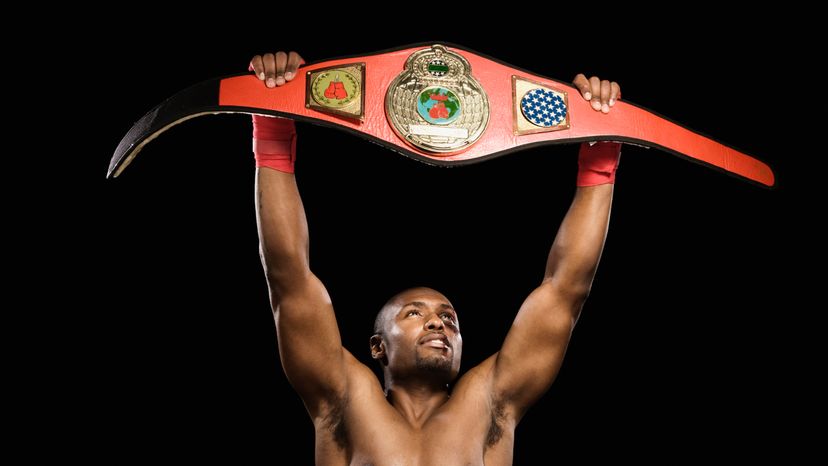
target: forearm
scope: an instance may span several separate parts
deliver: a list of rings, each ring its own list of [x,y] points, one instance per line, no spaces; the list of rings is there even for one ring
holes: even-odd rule
[[[549,253],[545,273],[544,280],[550,280],[558,288],[569,292],[573,295],[585,297],[588,293],[601,256],[608,229],[614,184],[603,184],[595,186],[578,187],[572,203],[560,227]]]
[[[308,229],[303,205],[296,184],[294,175],[262,167],[257,169],[256,180],[256,207],[261,259],[270,285],[278,289],[289,285],[291,281],[303,277],[308,271]]]
[[[261,167],[256,170],[256,204],[262,263],[265,269],[270,295],[270,302],[276,327],[280,357],[283,369],[290,382],[299,393],[311,415],[315,418],[323,414],[332,401],[342,399],[345,392],[345,369],[341,339],[330,297],[323,284],[308,268],[308,239],[306,218],[293,174]]]

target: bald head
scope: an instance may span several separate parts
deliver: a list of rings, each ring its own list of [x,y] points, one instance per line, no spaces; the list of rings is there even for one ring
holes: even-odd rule
[[[395,295],[388,300],[378,313],[375,320],[374,329],[374,334],[384,334],[387,327],[388,319],[395,315],[399,311],[401,307],[410,302],[417,301],[418,297],[431,297],[449,302],[447,298],[441,293],[431,288],[425,287],[413,287],[405,290]]]

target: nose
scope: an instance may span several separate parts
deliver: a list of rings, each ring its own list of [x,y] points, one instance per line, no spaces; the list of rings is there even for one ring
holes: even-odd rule
[[[444,323],[442,319],[436,314],[432,314],[428,320],[426,321],[425,326],[427,330],[444,330]]]

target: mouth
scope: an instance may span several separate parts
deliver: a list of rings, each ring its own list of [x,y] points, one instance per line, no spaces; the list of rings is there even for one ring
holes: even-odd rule
[[[437,334],[431,334],[423,339],[421,343],[425,346],[442,350],[446,350],[452,348],[448,341],[448,339],[445,335]]]

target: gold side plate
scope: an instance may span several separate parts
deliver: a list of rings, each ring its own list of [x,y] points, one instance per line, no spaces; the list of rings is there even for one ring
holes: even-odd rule
[[[365,98],[365,62],[360,62],[324,68],[306,72],[306,108],[312,109],[321,112],[358,120],[364,122]]]
[[[566,91],[562,91],[541,83],[513,75],[512,80],[513,120],[514,135],[520,135],[563,130],[570,128],[570,117],[568,95]],[[527,93],[534,90],[542,90],[550,92],[551,94],[560,98],[563,103],[565,114],[561,121],[550,126],[542,126],[529,120],[521,108],[521,102]]]

